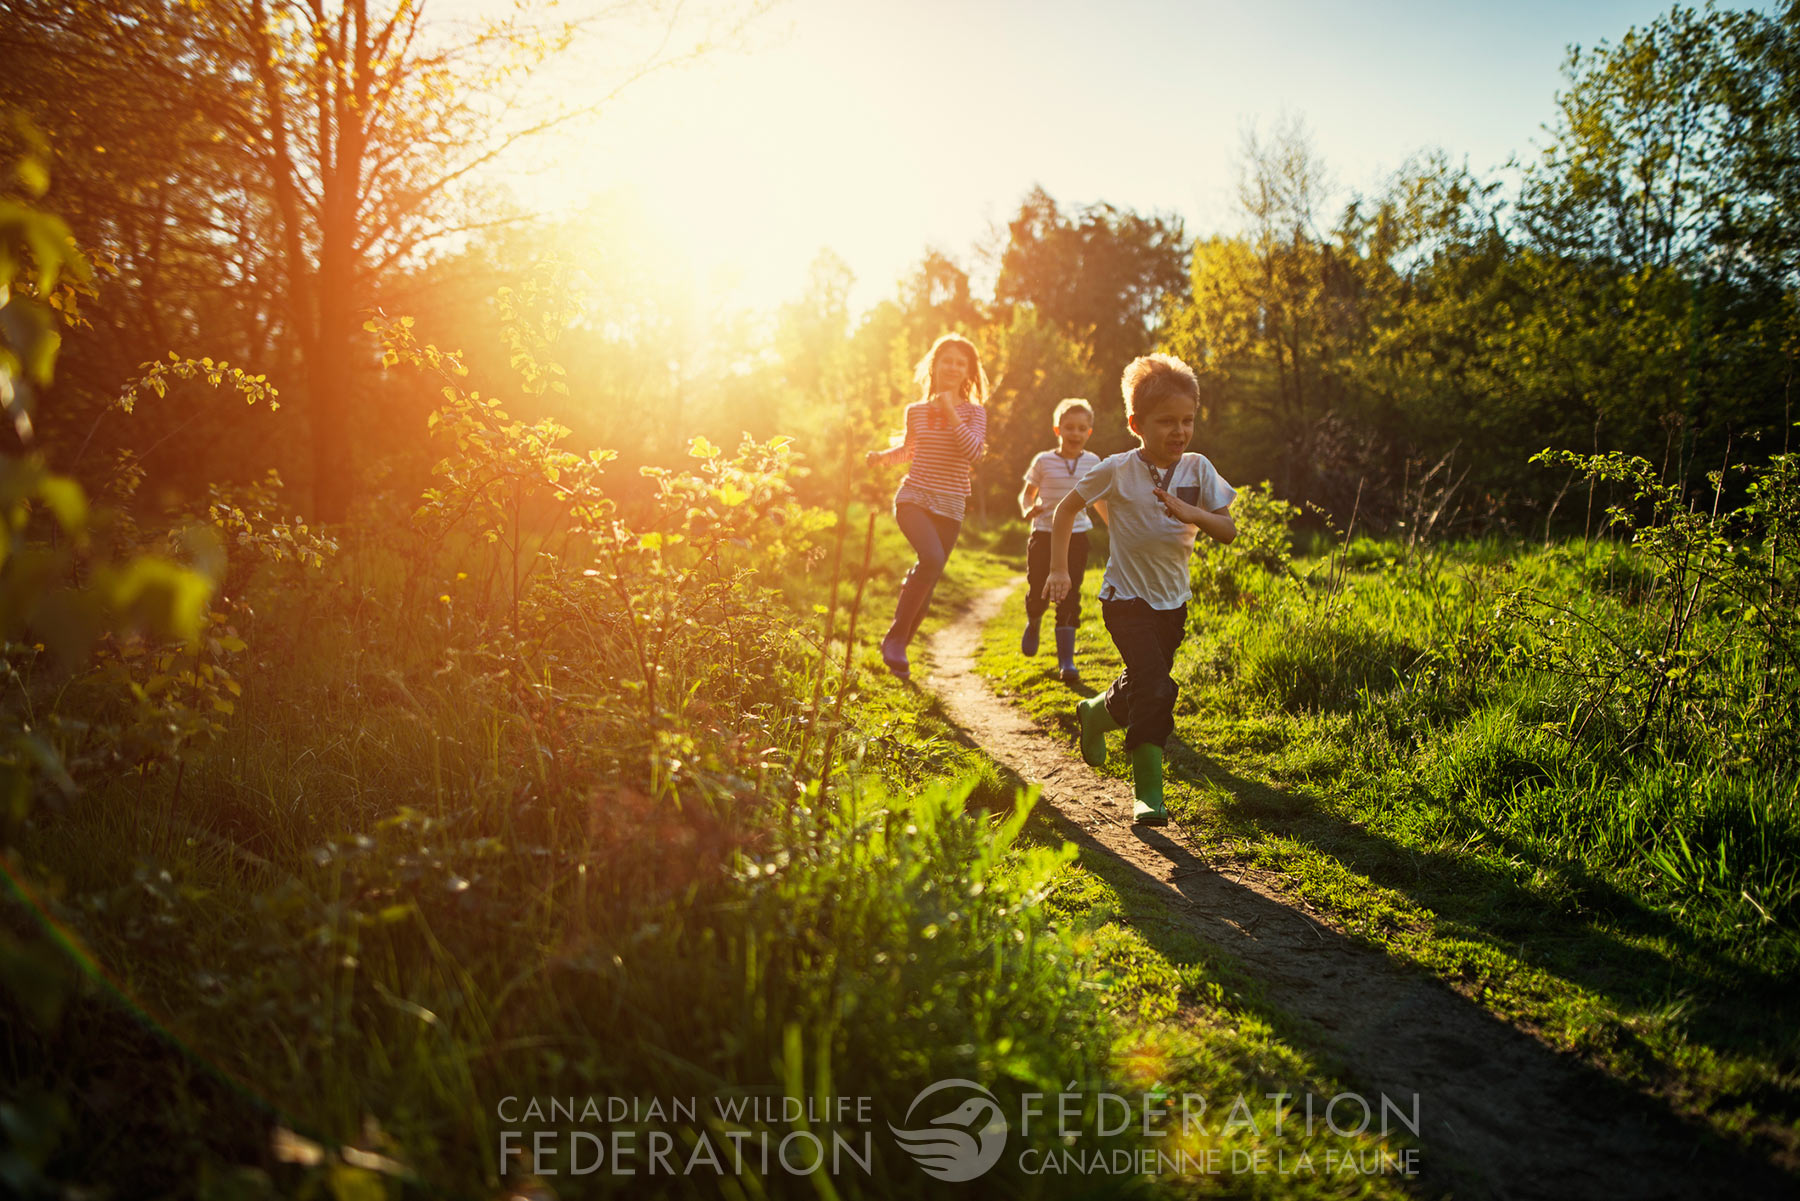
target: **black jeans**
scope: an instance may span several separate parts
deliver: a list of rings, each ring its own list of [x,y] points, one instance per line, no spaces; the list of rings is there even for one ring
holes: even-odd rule
[[[1050,531],[1032,530],[1028,543],[1028,592],[1026,607],[1028,625],[1037,625],[1050,603],[1042,597],[1042,592],[1050,567],[1052,535]],[[1088,538],[1086,532],[1071,533],[1068,554],[1068,572],[1071,583],[1070,590],[1056,606],[1056,626],[1074,628],[1080,623],[1080,595],[1088,557]]]
[[[1174,730],[1173,711],[1179,688],[1171,677],[1175,654],[1185,635],[1186,605],[1172,610],[1157,610],[1141,599],[1101,600],[1103,621],[1124,662],[1124,670],[1105,693],[1104,702],[1109,713],[1126,731],[1125,748],[1128,752],[1143,744],[1164,745]]]

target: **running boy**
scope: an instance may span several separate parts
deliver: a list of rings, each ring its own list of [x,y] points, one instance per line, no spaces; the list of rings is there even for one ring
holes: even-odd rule
[[[1038,651],[1041,619],[1049,603],[1042,593],[1050,565],[1053,512],[1059,502],[1082,476],[1101,461],[1097,455],[1084,449],[1093,432],[1094,413],[1086,399],[1070,398],[1060,401],[1053,413],[1053,428],[1059,439],[1058,449],[1037,454],[1025,474],[1018,500],[1022,516],[1031,523],[1028,550],[1027,624],[1019,646],[1022,654],[1033,657]],[[1074,660],[1075,633],[1080,621],[1080,595],[1088,554],[1087,532],[1093,524],[1084,510],[1076,515],[1068,551],[1069,592],[1057,605],[1054,631],[1059,673],[1065,684],[1078,681]]]
[[[1238,532],[1227,511],[1236,492],[1201,453],[1185,453],[1194,431],[1199,388],[1194,372],[1177,357],[1155,354],[1135,359],[1123,372],[1122,389],[1129,427],[1141,444],[1137,450],[1109,456],[1081,478],[1056,507],[1052,530],[1051,563],[1043,590],[1046,600],[1059,601],[1070,592],[1069,545],[1077,516],[1085,506],[1106,501],[1111,550],[1100,595],[1103,620],[1124,662],[1124,670],[1103,695],[1079,702],[1074,710],[1083,760],[1099,767],[1106,759],[1105,733],[1124,727],[1134,780],[1134,822],[1155,826],[1167,822],[1162,792],[1164,744],[1173,732],[1173,711],[1178,689],[1171,676],[1175,653],[1185,633],[1186,603],[1190,598],[1188,559],[1200,531],[1222,544],[1231,542]]]

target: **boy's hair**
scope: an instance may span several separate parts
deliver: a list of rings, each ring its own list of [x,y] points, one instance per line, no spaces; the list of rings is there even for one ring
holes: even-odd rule
[[[1199,389],[1196,373],[1181,359],[1167,353],[1156,353],[1135,358],[1123,371],[1121,385],[1127,416],[1132,417],[1171,397],[1183,397],[1198,401]]]
[[[980,405],[985,404],[990,388],[989,381],[982,366],[978,350],[968,338],[956,333],[946,333],[937,338],[931,347],[915,366],[914,379],[920,390],[920,400],[930,400],[932,370],[940,353],[947,347],[958,346],[967,351],[972,370],[963,387],[963,399]]]
[[[1055,408],[1053,416],[1053,425],[1059,428],[1063,419],[1068,412],[1075,410],[1086,412],[1091,425],[1095,418],[1094,410],[1086,399],[1075,397],[1063,399]]]

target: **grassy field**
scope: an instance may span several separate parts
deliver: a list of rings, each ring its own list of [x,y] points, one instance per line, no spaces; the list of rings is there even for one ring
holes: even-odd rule
[[[1252,512],[1248,546],[1196,555],[1188,637],[1178,657],[1177,737],[1171,752],[1171,813],[1208,847],[1279,873],[1291,895],[1316,907],[1353,936],[1437,975],[1496,1014],[1709,1122],[1716,1130],[1793,1166],[1800,1143],[1800,1038],[1792,984],[1800,967],[1800,813],[1795,803],[1788,647],[1755,638],[1731,592],[1693,574],[1677,582],[1671,607],[1667,569],[1650,550],[1609,541],[1549,547],[1487,541],[1429,552],[1365,539],[1295,563]],[[1047,726],[1069,728],[1072,694],[1052,675],[1053,659],[1019,656],[1022,593],[988,629],[980,668]],[[1098,572],[1090,573],[1079,663],[1085,679],[1102,688],[1120,666],[1098,620]],[[1671,608],[1685,624],[1678,656],[1667,649]]]
[[[314,570],[281,563],[245,574],[202,648],[170,675],[59,678],[27,648],[15,653],[14,700],[31,705],[81,788],[40,794],[5,825],[3,1181],[18,1196],[337,1196],[638,1195],[657,1149],[676,1167],[652,1183],[671,1196],[930,1196],[941,1186],[898,1152],[887,1130],[934,1081],[975,1080],[1010,1108],[1031,1095],[1075,1097],[1066,1118],[1020,1130],[984,1184],[1018,1197],[1128,1192],[1399,1196],[1403,1177],[1326,1171],[1321,1157],[1399,1148],[1372,1135],[1337,1136],[1277,1122],[1265,1092],[1336,1094],[1329,1067],[1293,1049],[1240,973],[1199,946],[1158,936],[1155,906],[1074,853],[981,754],[958,741],[927,694],[885,676],[874,650],[906,555],[882,518],[846,680],[839,677],[865,525],[843,544],[838,607],[823,585],[835,552],[829,530],[795,520],[782,543],[715,541],[687,559],[646,537],[587,575],[551,564],[523,591],[447,543],[428,557],[372,533]],[[936,612],[1016,570],[971,538]],[[1212,1105],[1195,1125],[1157,1118],[1170,1137],[1110,1121],[1107,1093],[1172,1114],[1189,1093]],[[599,1133],[641,1175],[571,1174],[594,1154],[576,1132]],[[1304,1174],[1240,1170],[1234,1155],[1296,1158],[1321,1156]],[[1103,1169],[1031,1171],[1023,1153],[1099,1156]],[[836,1097],[867,1098],[866,1118],[781,1110]],[[1145,1148],[1199,1157],[1187,1172],[1112,1158]],[[852,1160],[809,1172],[807,1146],[850,1139]],[[173,721],[211,699],[205,725],[172,742]],[[602,1105],[598,1124],[554,1108]]]

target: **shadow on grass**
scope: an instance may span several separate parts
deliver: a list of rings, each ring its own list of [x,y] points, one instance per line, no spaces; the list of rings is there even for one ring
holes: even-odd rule
[[[1027,833],[1076,845],[1083,866],[1110,884],[1124,901],[1123,918],[1173,965],[1202,967],[1207,977],[1236,989],[1232,1004],[1266,1021],[1278,1037],[1364,1096],[1420,1097],[1421,1188],[1427,1195],[1580,1197],[1593,1196],[1791,1197],[1798,1182],[1770,1163],[1725,1142],[1713,1131],[1572,1057],[1558,1054],[1424,972],[1310,920],[1303,912],[1234,882],[1162,830],[1133,826],[1133,835],[1168,862],[1166,882],[1121,859],[1091,834],[1046,804],[1035,815]],[[1550,1169],[1531,1148],[1560,1145],[1582,1166]],[[1005,783],[1022,789],[1024,781],[1002,766]],[[1351,1048],[1362,1048],[1358,1068],[1346,1067]],[[1380,1039],[1381,1053],[1366,1053],[1371,1039]],[[1372,996],[1370,969],[1383,990]],[[1536,1084],[1553,1084],[1556,1091],[1531,1091]],[[1504,1179],[1493,1174],[1498,1163],[1508,1166]]]
[[[1227,794],[1218,811],[1228,820],[1248,824],[1308,846],[1376,884],[1402,894],[1435,913],[1455,936],[1486,944],[1598,994],[1625,1012],[1682,1004],[1678,1027],[1686,1038],[1717,1050],[1792,1061],[1800,1012],[1790,983],[1772,973],[1729,959],[1642,902],[1570,864],[1546,860],[1487,827],[1483,832],[1503,854],[1556,876],[1592,911],[1592,917],[1557,911],[1501,869],[1461,855],[1406,847],[1327,811],[1315,796],[1242,777],[1178,738],[1171,741],[1168,761],[1172,775],[1209,783]],[[1800,1095],[1757,1099],[1789,1119],[1800,1115]],[[1679,959],[1627,941],[1620,932],[1665,940]]]
[[[1623,1011],[1676,1010],[1676,1026],[1686,1038],[1716,1050],[1757,1056],[1790,1070],[1800,1069],[1800,1004],[1788,978],[1736,959],[1659,911],[1574,863],[1547,856],[1467,814],[1462,815],[1500,856],[1543,873],[1580,909],[1572,913],[1519,883],[1516,872],[1457,852],[1408,847],[1330,811],[1316,795],[1243,777],[1177,736],[1169,741],[1165,762],[1171,779],[1209,783],[1224,793],[1216,811],[1229,823],[1288,838],[1334,860],[1377,885],[1403,895],[1437,915],[1452,936],[1491,947],[1599,995]],[[1756,1099],[1788,1119],[1800,1117],[1800,1094]],[[1074,721],[1068,707],[1060,707],[1054,721],[1063,735],[1072,737]],[[1035,690],[1054,678],[1047,669],[1018,683]],[[1072,697],[1094,696],[1104,687],[1085,683],[1068,688]],[[1633,943],[1633,938],[1660,941],[1668,950]]]
[[[1800,1006],[1786,982],[1678,926],[1670,917],[1574,865],[1549,859],[1484,830],[1497,853],[1542,872],[1562,896],[1573,897],[1574,911],[1520,883],[1516,867],[1487,864],[1455,851],[1415,850],[1331,811],[1318,797],[1243,777],[1178,738],[1166,757],[1172,781],[1206,782],[1223,793],[1214,806],[1228,825],[1285,837],[1381,887],[1430,909],[1439,921],[1433,936],[1483,946],[1605,998],[1628,1018],[1637,1010],[1661,1011],[1673,1031],[1703,1047],[1772,1065],[1789,1077],[1800,1051]],[[1587,1183],[1589,1193],[1618,1193],[1614,1180],[1622,1170],[1648,1196],[1733,1195],[1737,1188],[1707,1174],[1749,1169],[1747,1195],[1798,1195],[1796,1181],[1769,1164],[1723,1144],[1717,1135],[1593,1067],[1576,1066],[1470,1000],[1456,1004],[1479,1016],[1500,1046],[1529,1045],[1541,1060],[1568,1066],[1581,1081],[1581,1101],[1543,1107],[1563,1113],[1576,1104],[1684,1147],[1683,1163],[1713,1165],[1702,1172],[1685,1167],[1659,1183],[1642,1157],[1594,1156],[1607,1170]],[[1161,833],[1142,831],[1137,836],[1169,859],[1174,886],[1199,911],[1192,925],[1229,954],[1254,943],[1267,922],[1301,923],[1307,919],[1286,905],[1243,902],[1241,887],[1231,893],[1233,904],[1250,903],[1259,913],[1246,927],[1216,920],[1205,911],[1207,865]],[[1800,1094],[1779,1084],[1730,1083],[1731,1064],[1709,1066],[1704,1059],[1694,1066],[1720,1085],[1719,1107],[1789,1128],[1800,1114]],[[1055,833],[1083,848],[1085,865],[1114,884],[1129,880],[1138,892],[1162,893],[1170,886],[1118,860],[1088,833],[1059,820]],[[1656,1080],[1667,1073],[1660,1053],[1616,1023],[1607,1050],[1643,1067],[1643,1079]],[[1039,697],[1040,719],[1067,737],[1074,727],[1069,707],[1058,701],[1049,715],[1040,712],[1051,673],[1012,671],[1008,685]],[[1183,936],[1153,922],[1139,929],[1164,953],[1193,963],[1196,953]],[[1789,1135],[1777,1130],[1755,1142],[1784,1166],[1794,1163]],[[1496,1077],[1482,1050],[1466,1046],[1470,1075],[1492,1084]],[[1368,941],[1317,930],[1320,947],[1329,955],[1341,946],[1369,947]],[[1520,1185],[1518,1195],[1580,1195],[1573,1183],[1551,1188]],[[1294,985],[1295,964],[1277,964],[1277,993]],[[1317,1032],[1290,1041],[1329,1048],[1330,1036]],[[1518,1159],[1529,1170],[1531,1141],[1521,1134]],[[1094,695],[1099,689],[1090,684],[1069,688],[1070,698]],[[1568,1131],[1545,1130],[1539,1138],[1567,1141]],[[1697,1142],[1707,1149],[1688,1161],[1684,1150]],[[1408,1062],[1403,1055],[1390,1075],[1397,1075]]]

